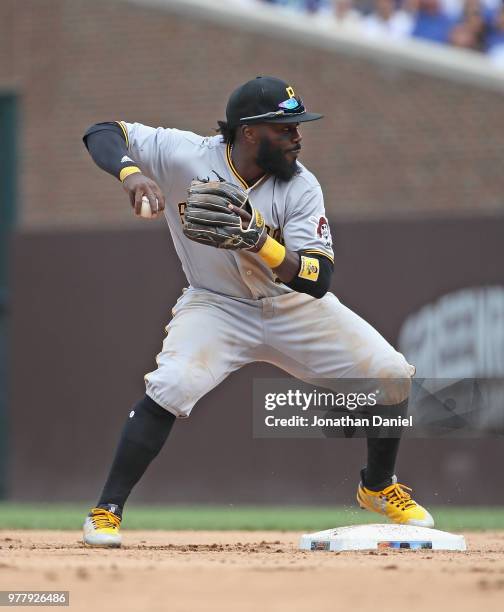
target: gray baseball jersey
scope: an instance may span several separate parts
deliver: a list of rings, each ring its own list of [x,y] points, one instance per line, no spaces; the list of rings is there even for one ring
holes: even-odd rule
[[[160,405],[180,418],[188,417],[195,403],[236,369],[254,361],[270,362],[306,382],[325,380],[324,386],[338,388],[342,378],[387,379],[402,379],[404,384],[383,385],[382,403],[396,404],[407,396],[413,368],[373,327],[347,308],[329,291],[321,300],[294,291],[276,280],[272,272],[257,255],[243,251],[230,251],[199,244],[186,238],[183,233],[178,205],[185,201],[189,184],[195,178],[222,178],[248,189],[252,203],[263,216],[271,234],[289,249],[320,253],[333,260],[330,230],[325,215],[321,188],[314,176],[300,164],[300,173],[286,183],[269,176],[249,188],[233,166],[230,147],[224,144],[220,136],[206,138],[187,132],[121,122],[131,155],[146,174],[156,181],[166,196],[165,213],[177,252],[190,285],[175,305],[161,352],[156,356],[157,368],[145,375],[146,393]]]
[[[266,177],[249,187],[236,171],[232,162],[230,146],[223,143],[221,136],[203,137],[190,132],[175,129],[153,128],[137,123],[119,122],[125,134],[131,156],[140,166],[143,172],[157,182],[166,197],[165,214],[175,247],[188,281],[192,287],[206,289],[227,296],[258,299],[287,293],[293,291],[276,279],[271,269],[256,255],[243,250],[235,251],[213,248],[191,241],[184,236],[180,217],[182,204],[187,199],[187,188],[194,178],[221,178],[247,189],[252,204],[263,215],[269,233],[292,251],[304,250],[325,255],[333,262],[331,235],[325,213],[322,190],[314,175],[299,163],[300,172],[288,182],[280,181],[274,177]]]

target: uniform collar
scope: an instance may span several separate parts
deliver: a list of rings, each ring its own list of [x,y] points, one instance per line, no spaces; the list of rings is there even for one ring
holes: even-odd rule
[[[239,174],[234,165],[232,159],[232,146],[229,142],[226,145],[226,159],[232,173],[239,182],[242,187],[249,192],[253,189],[257,187],[265,181],[270,176],[267,174],[265,174],[260,178],[252,185],[248,185],[244,178]]]

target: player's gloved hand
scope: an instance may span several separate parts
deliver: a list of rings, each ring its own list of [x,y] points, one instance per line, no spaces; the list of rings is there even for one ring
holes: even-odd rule
[[[165,209],[165,198],[160,188],[155,181],[140,173],[137,172],[128,176],[123,182],[123,186],[130,198],[131,205],[134,210],[136,215],[139,216],[141,212],[142,202],[142,197],[146,196],[149,200],[153,217],[154,216]]]
[[[247,192],[237,186],[225,181],[192,181],[188,191],[188,196],[184,213],[183,233],[191,240],[214,247],[235,250],[242,249],[256,251],[260,249],[266,237],[266,228],[262,215],[250,205]]]

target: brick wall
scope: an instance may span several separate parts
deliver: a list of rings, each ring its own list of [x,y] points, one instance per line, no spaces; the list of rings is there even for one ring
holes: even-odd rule
[[[503,144],[499,128],[502,117],[502,100],[499,94],[398,69],[382,67],[368,61],[305,46],[259,33],[254,34],[112,0],[2,0],[0,7],[0,90],[16,90],[20,97],[21,187],[20,217],[23,228],[90,226],[114,226],[135,223],[119,185],[94,167],[79,140],[86,127],[96,121],[122,118],[157,125],[173,126],[209,134],[223,114],[227,96],[236,85],[258,74],[274,74],[291,81],[311,109],[325,113],[327,119],[304,127],[305,144],[304,163],[317,174],[325,190],[328,209],[332,218],[407,215],[486,214],[504,211],[504,174],[501,169]]]

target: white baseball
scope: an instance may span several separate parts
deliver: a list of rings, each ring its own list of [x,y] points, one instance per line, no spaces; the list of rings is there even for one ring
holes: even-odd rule
[[[157,216],[157,212],[153,214],[149,200],[146,195],[142,197],[142,202],[141,207],[140,216],[144,218],[151,218]],[[157,199],[156,202],[157,204]]]

